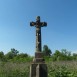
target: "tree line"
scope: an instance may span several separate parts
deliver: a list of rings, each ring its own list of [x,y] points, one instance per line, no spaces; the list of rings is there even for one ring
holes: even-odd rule
[[[19,53],[19,51],[14,48],[10,48],[12,49],[6,54],[5,55],[3,51],[0,52],[0,61],[29,61],[33,60],[31,59],[33,58],[26,53]],[[30,60],[28,60],[28,59],[29,59]]]
[[[50,48],[46,45],[44,45],[43,47],[42,54],[43,52],[43,56],[48,62],[49,60],[54,61],[58,61],[71,60],[77,60],[77,53],[75,53],[71,54],[71,52],[66,50],[66,49],[59,50],[55,50],[55,51],[53,54]],[[32,61],[33,57],[32,57],[26,53],[19,53],[19,51],[14,48],[10,48],[12,49],[6,54],[5,55],[3,51],[0,51],[0,61],[7,61],[5,62],[10,61],[14,61],[18,62],[17,61],[21,62],[24,61],[22,62],[28,61],[26,62],[30,61],[28,62]]]
[[[59,50],[55,50],[55,52],[53,54],[50,48],[49,49],[47,45],[44,45],[43,50],[43,54],[44,52],[45,59],[55,61],[66,61],[67,60],[68,61],[73,60],[77,60],[77,53],[70,53],[72,52],[65,49]]]

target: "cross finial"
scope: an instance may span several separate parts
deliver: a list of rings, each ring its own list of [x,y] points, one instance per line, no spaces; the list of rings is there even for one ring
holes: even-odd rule
[[[40,22],[40,16],[37,16],[36,19],[37,22]]]

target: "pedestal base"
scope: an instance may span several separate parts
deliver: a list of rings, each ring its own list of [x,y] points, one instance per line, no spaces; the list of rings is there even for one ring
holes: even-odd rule
[[[45,61],[43,57],[43,53],[41,52],[35,52],[35,58],[33,60],[34,63],[45,63]]]
[[[30,77],[47,77],[47,65],[44,63],[33,63],[32,65],[31,63],[30,70]]]

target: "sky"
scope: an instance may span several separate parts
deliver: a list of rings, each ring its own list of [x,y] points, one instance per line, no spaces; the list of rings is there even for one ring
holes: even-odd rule
[[[30,55],[34,55],[35,49],[35,44],[36,46],[35,40],[36,40],[35,36],[35,32],[36,28],[35,27],[31,27],[30,24],[31,21],[36,21],[36,17],[39,16],[40,16],[42,23],[43,21],[47,22],[47,27],[42,27],[42,48],[44,45],[48,45],[48,47],[53,51],[51,52],[55,52],[55,50],[67,49],[67,50],[72,52],[73,53],[77,53],[77,0],[0,0],[0,51],[3,51],[5,54],[9,52],[11,48],[15,48],[17,50],[21,53],[28,53]]]

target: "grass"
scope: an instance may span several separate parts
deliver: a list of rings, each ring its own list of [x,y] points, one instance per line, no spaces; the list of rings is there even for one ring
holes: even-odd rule
[[[58,61],[56,62],[49,62],[48,65],[48,77],[77,77],[77,62],[75,61]]]
[[[53,62],[49,61],[48,63],[47,61],[48,71],[48,77],[77,77],[77,62],[75,61],[59,61]],[[30,62],[19,62],[21,63],[17,62],[0,62],[0,77],[29,77],[29,72]]]
[[[9,62],[3,63],[5,62],[1,62],[0,65],[0,77],[28,77],[29,73],[29,67],[30,63],[15,63]]]

